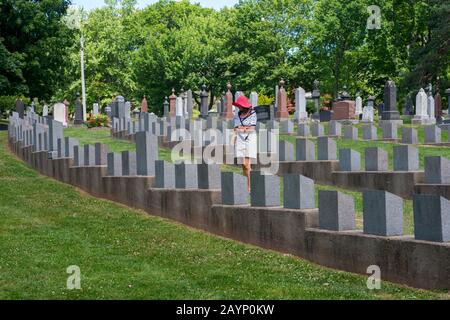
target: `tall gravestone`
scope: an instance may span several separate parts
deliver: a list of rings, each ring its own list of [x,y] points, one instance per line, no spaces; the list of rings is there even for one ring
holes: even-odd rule
[[[429,119],[427,108],[427,96],[423,88],[421,88],[418,93],[416,97],[416,111],[415,115],[414,120],[420,121]]]
[[[384,102],[385,108],[382,114],[382,120],[400,120],[400,115],[397,109],[397,89],[394,82],[390,80],[386,82],[384,90]]]
[[[58,121],[62,123],[64,127],[67,127],[67,123],[66,118],[67,120],[66,113],[66,108],[65,104],[61,103],[56,103],[53,107],[53,117],[55,121]]]
[[[192,118],[193,112],[193,95],[192,90],[189,89],[186,93],[186,101],[187,115],[189,119]]]
[[[164,100],[163,107],[163,114],[164,118],[168,118],[170,116],[169,103],[167,95]]]
[[[308,118],[308,114],[306,110],[306,93],[304,89],[300,87],[295,90],[295,109],[296,107],[295,115],[295,119],[299,122],[306,121]]]
[[[136,143],[136,151],[137,173],[138,175],[147,176],[155,176],[155,161],[158,160],[158,155],[159,151],[158,146],[158,140],[157,136],[149,134],[151,133],[142,131],[135,134]]]
[[[175,90],[173,87],[172,92],[172,93],[169,97],[169,117],[174,117],[176,113],[176,102],[177,96],[175,94]]]
[[[278,97],[278,108],[277,113],[276,115],[277,119],[286,119],[290,116],[287,110],[287,96],[286,92],[284,88],[285,82],[282,78],[279,83],[279,91],[277,95]]]
[[[79,125],[83,124],[83,108],[82,103],[80,99],[79,94],[77,94],[77,98],[75,102],[75,112],[74,125]]]
[[[141,102],[141,113],[147,113],[148,111],[148,102],[146,96],[144,96]]]
[[[17,99],[15,103],[15,109],[17,113],[18,113],[20,118],[23,119],[24,117],[25,107],[24,103],[21,99]]]
[[[223,115],[222,116],[226,119],[233,119],[234,115],[233,110],[233,95],[231,91],[232,86],[231,83],[228,82],[227,87],[227,91],[225,95],[225,110]]]
[[[200,95],[200,116],[201,118],[205,119],[208,117],[209,105],[209,93],[208,95],[206,84],[202,85],[202,89]]]

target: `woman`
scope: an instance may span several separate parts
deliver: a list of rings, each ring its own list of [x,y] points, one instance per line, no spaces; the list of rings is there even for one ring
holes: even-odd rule
[[[255,110],[252,107],[248,100],[245,96],[241,96],[232,104],[240,110],[234,114],[234,128],[236,135],[235,150],[235,154],[238,159],[242,159],[243,174],[248,178],[248,189],[250,193],[250,182],[251,164],[252,160],[257,158],[257,139],[256,128],[257,118]]]

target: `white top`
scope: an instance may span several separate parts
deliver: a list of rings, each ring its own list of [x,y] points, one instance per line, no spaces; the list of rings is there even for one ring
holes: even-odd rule
[[[256,112],[254,109],[251,109],[249,113],[245,116],[242,117],[240,116],[240,112],[235,112],[234,119],[234,126],[235,128],[239,126],[256,126],[257,121],[257,117]]]

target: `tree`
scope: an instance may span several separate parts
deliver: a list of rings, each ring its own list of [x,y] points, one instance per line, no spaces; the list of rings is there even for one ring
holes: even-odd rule
[[[29,0],[1,0],[0,5],[0,57],[1,61],[0,90],[0,95],[23,94],[44,99],[50,99],[54,91],[61,85],[64,80],[62,72],[67,61],[66,48],[70,46],[73,40],[73,34],[61,21],[71,1],[59,0],[33,1]]]

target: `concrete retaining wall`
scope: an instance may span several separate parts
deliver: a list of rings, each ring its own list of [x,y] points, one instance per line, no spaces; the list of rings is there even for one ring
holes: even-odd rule
[[[439,195],[450,200],[450,185],[441,185],[423,184],[419,184],[415,186],[415,193],[420,194],[426,194]]]
[[[332,177],[332,185],[344,188],[360,191],[365,189],[380,190],[384,190],[392,193],[404,198],[411,199],[414,192],[414,187],[416,184],[424,181],[424,172],[368,172],[365,171],[361,172],[333,172]]]
[[[106,166],[92,167],[73,167],[73,159],[63,159],[49,160],[47,152],[32,152],[31,147],[21,148],[21,142],[10,141],[10,148],[21,158],[29,163],[40,172],[77,187],[96,196],[122,203],[128,206],[144,210],[150,214],[171,219],[208,232],[265,248],[295,255],[325,266],[356,273],[365,274],[369,265],[378,265],[381,269],[382,279],[425,289],[450,289],[450,244],[417,241],[410,237],[397,237],[391,238],[365,235],[360,232],[331,232],[318,229],[318,210],[290,210],[279,208],[257,208],[245,206],[222,206],[220,190],[192,190],[154,189],[154,177],[106,177]],[[307,173],[312,163],[294,164],[286,164],[284,170],[295,168],[302,171],[297,173]],[[321,165],[333,168],[334,162],[317,163],[316,172]]]

